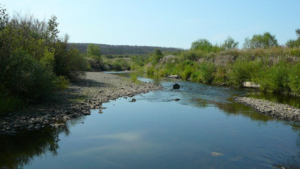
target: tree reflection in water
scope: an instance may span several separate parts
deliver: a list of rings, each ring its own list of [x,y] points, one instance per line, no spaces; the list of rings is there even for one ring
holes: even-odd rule
[[[30,164],[31,160],[35,157],[41,156],[47,152],[50,152],[54,156],[58,155],[57,151],[59,148],[58,142],[60,141],[58,137],[61,132],[63,132],[67,135],[70,133],[67,126],[59,129],[52,129],[48,128],[43,130],[35,131],[29,131],[23,132],[15,136],[3,135],[0,136],[0,168],[21,168],[26,165]]]

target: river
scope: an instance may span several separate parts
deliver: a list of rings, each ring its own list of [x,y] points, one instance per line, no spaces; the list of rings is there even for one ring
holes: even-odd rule
[[[56,168],[122,168],[126,169],[155,168],[207,168],[211,169],[244,168],[300,168],[300,123],[296,123],[280,121],[255,112],[250,108],[238,103],[232,102],[232,97],[238,95],[245,95],[252,92],[251,90],[229,88],[182,81],[178,82],[182,88],[178,90],[172,90],[173,81],[151,78],[140,75],[138,80],[163,84],[165,90],[134,96],[137,102],[130,102],[131,98],[121,98],[103,104],[104,110],[99,114],[99,110],[92,110],[92,115],[69,121],[65,127],[58,130],[54,129],[26,132],[16,136],[0,136],[0,168],[47,168],[51,169]],[[120,73],[121,76],[131,76],[127,73]],[[177,97],[180,101],[174,101]]]

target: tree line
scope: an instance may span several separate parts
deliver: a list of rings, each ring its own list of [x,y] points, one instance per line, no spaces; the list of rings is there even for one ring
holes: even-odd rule
[[[93,44],[100,48],[103,55],[108,55],[106,56],[113,55],[145,55],[155,51],[155,49],[158,49],[162,51],[163,52],[173,52],[182,50],[184,49],[166,47],[162,47],[144,46],[138,46],[120,45],[115,45],[97,44]],[[86,53],[89,43],[76,43],[72,44],[69,44],[69,46],[71,46],[75,45],[77,49],[78,49],[80,53]]]

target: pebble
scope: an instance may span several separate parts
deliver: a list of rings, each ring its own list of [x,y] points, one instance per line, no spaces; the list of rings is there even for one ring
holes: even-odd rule
[[[299,122],[300,120],[300,109],[295,108],[289,105],[271,102],[271,101],[264,100],[251,98],[245,97],[234,97],[234,99],[233,100],[239,103],[241,103],[251,107],[256,111],[275,118],[281,119],[287,121],[292,121]]]
[[[106,109],[106,107],[102,107],[102,103],[108,102],[108,101],[123,97],[126,98],[135,96],[135,95],[151,91],[160,90],[164,87],[150,83],[141,82],[141,85],[134,84],[118,76],[114,75],[109,75],[104,73],[98,72],[88,72],[87,75],[92,75],[90,79],[96,76],[102,77],[102,81],[104,79],[108,81],[108,86],[98,86],[102,88],[94,91],[96,92],[89,92],[88,96],[91,96],[86,101],[82,101],[76,105],[73,105],[69,107],[65,106],[59,107],[60,106],[49,108],[40,114],[34,116],[30,115],[23,115],[17,116],[12,113],[6,117],[0,118],[0,130],[1,134],[15,134],[19,133],[19,130],[39,130],[47,126],[53,127],[57,128],[65,124],[57,123],[59,120],[63,120],[65,122],[73,118],[77,118],[84,115],[91,115],[90,109],[99,109],[99,114],[103,114],[102,109]],[[86,97],[86,94],[78,93],[78,96]],[[80,87],[80,90],[84,91],[86,87]],[[131,101],[136,101],[136,99],[132,97]]]

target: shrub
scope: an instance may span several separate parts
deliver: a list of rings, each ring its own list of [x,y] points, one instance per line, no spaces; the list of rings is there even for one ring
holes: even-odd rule
[[[146,71],[147,75],[153,75],[154,73],[154,67],[152,66],[148,67],[147,67]]]
[[[262,66],[261,62],[258,60],[251,61],[243,59],[238,59],[232,64],[230,70],[228,74],[228,78],[231,85],[238,86],[238,87],[242,86],[243,82],[248,81],[257,81],[257,77],[260,76],[259,73]]]
[[[200,58],[206,57],[206,55],[203,51],[199,50],[201,51],[197,51],[191,50],[192,51],[185,52],[183,53],[183,57],[185,60],[196,61]]]
[[[5,86],[0,86],[0,116],[4,115],[13,110],[16,110],[24,108],[27,104],[27,102],[20,98],[16,96],[13,97],[12,95],[8,94],[7,90],[3,87]]]
[[[193,72],[193,70],[191,66],[186,66],[182,72],[181,71],[181,75],[182,79],[186,80],[190,78],[190,77]]]
[[[131,75],[130,73],[131,79],[131,81],[138,84],[142,83],[138,80],[137,75],[136,73],[132,73]]]
[[[267,91],[272,92],[276,92],[287,91],[288,89],[288,68],[286,64],[287,63],[282,62],[280,63],[266,68],[258,79],[258,83],[260,84],[260,88]]]
[[[298,94],[300,94],[300,62],[299,62],[291,68],[288,75],[288,85],[293,93]]]
[[[225,67],[220,66],[216,68],[214,76],[213,82],[219,84],[226,83],[227,79],[227,72]]]
[[[213,80],[214,75],[215,67],[213,63],[205,62],[204,62],[200,64],[200,77],[199,77],[202,82],[207,83],[211,83]]]
[[[1,84],[8,90],[9,94],[18,96],[32,100],[35,100],[46,96],[53,91],[56,87],[56,82],[55,84],[56,77],[48,67],[44,67],[41,63],[34,59],[32,56],[21,50],[13,51],[6,63],[7,67],[1,67],[1,78],[0,76]]]

